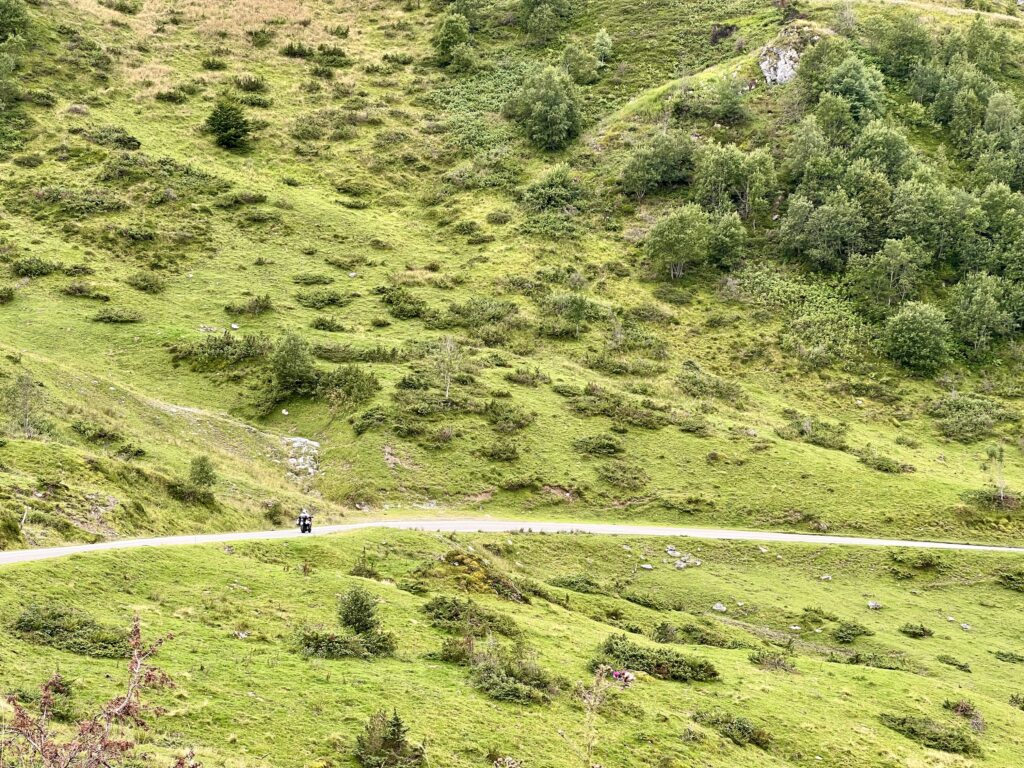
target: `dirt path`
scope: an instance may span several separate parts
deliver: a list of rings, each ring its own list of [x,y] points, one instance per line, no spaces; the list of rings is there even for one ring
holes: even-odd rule
[[[940,542],[742,530],[597,523],[547,522],[481,519],[459,520],[408,520],[378,521],[318,527],[312,535],[342,534],[369,528],[383,528],[463,533],[494,532],[577,533],[605,535],[663,536],[684,538],[826,545],[917,548],[1014,553],[1024,554],[1024,547],[1017,547]],[[170,537],[120,540],[83,545],[0,552],[0,565],[21,563],[100,551],[138,548],[223,543],[252,540],[274,540],[301,537],[297,530],[281,530],[174,536]]]

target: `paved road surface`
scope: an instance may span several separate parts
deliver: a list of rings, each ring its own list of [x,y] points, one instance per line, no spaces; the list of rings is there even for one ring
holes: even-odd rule
[[[526,531],[552,533],[584,533],[610,535],[668,536],[686,538],[767,542],[944,549],[950,550],[1024,553],[1024,547],[1016,547],[939,542],[741,530],[591,523],[511,521],[507,520],[467,519],[463,520],[402,520],[369,522],[317,527],[312,535],[340,534],[368,528],[413,529],[442,532],[503,532]],[[291,539],[301,536],[296,529],[175,536],[158,538],[116,540],[94,544],[0,552],[0,565],[50,559],[75,554],[109,550],[234,542],[238,541]]]

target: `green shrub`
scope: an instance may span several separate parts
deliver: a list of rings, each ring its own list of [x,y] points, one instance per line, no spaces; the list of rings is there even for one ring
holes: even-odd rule
[[[892,360],[916,373],[931,375],[941,368],[948,361],[950,354],[950,330],[944,313],[938,308],[922,302],[909,302],[887,321],[882,338],[882,342],[885,353]]]
[[[483,637],[493,633],[513,637],[521,636],[521,630],[510,617],[484,608],[471,599],[461,600],[457,597],[437,596],[430,600],[423,609],[431,619],[432,625],[446,631]]]
[[[591,455],[608,456],[622,453],[625,449],[622,439],[614,435],[608,434],[600,434],[577,439],[574,441],[573,446],[578,452]]]
[[[13,287],[9,286],[0,286],[0,305],[5,305],[11,303],[15,297],[15,292]]]
[[[759,649],[752,652],[748,657],[751,662],[762,669],[769,671],[775,671],[796,672],[796,667],[791,656],[783,653],[771,651],[764,649]]]
[[[493,699],[525,705],[548,702],[558,691],[558,682],[537,663],[534,653],[520,643],[507,648],[491,642],[485,650],[474,655],[471,661],[471,674],[476,687]]]
[[[972,672],[970,665],[968,663],[946,654],[942,654],[936,657],[937,661],[946,665],[951,666],[963,672],[970,673]]]
[[[1024,593],[1024,570],[1018,570],[1000,574],[999,579],[999,583],[1006,588],[1018,592]]]
[[[594,578],[587,574],[578,574],[551,578],[548,582],[553,586],[569,590],[583,594],[603,594],[604,590],[601,586]]]
[[[125,281],[128,285],[142,292],[152,294],[158,294],[163,292],[166,286],[166,282],[160,277],[150,272],[138,272],[129,276]]]
[[[357,736],[355,751],[356,760],[364,768],[415,768],[426,764],[425,748],[421,745],[414,745],[409,742],[407,736],[408,730],[396,711],[388,718],[386,711],[382,710],[372,716],[366,724],[362,733]]]
[[[209,71],[221,71],[227,69],[228,65],[224,60],[213,56],[203,58],[201,65],[202,69]]]
[[[274,30],[265,27],[260,29],[248,30],[244,33],[254,48],[264,48],[272,42],[275,36]]]
[[[492,461],[499,462],[510,462],[518,460],[519,456],[519,452],[518,447],[515,442],[507,439],[498,439],[488,446],[481,449],[481,455]]]
[[[129,648],[127,632],[99,625],[90,615],[72,607],[56,604],[43,605],[31,604],[15,620],[12,629],[29,642],[77,654],[101,658],[123,658],[128,656]]]
[[[343,596],[339,603],[339,620],[341,624],[359,634],[364,634],[377,630],[380,624],[379,619],[376,615],[377,598],[365,589],[361,587],[354,587]]]
[[[625,194],[639,199],[658,189],[685,183],[692,176],[693,162],[693,141],[683,132],[669,132],[656,135],[632,154],[623,170],[620,185]]]
[[[236,365],[243,362],[264,359],[270,351],[271,345],[266,337],[259,335],[249,335],[239,336],[225,330],[222,334],[206,336],[199,341],[179,344],[171,346],[172,360],[177,361],[188,360],[195,370],[208,370]]]
[[[937,420],[938,426],[943,435],[958,442],[969,443],[976,442],[990,434],[997,423],[1017,419],[1017,413],[990,398],[970,393],[952,392],[931,403],[927,412]]]
[[[287,57],[305,59],[311,58],[314,54],[314,49],[300,42],[290,41],[280,49],[281,55]]]
[[[880,717],[881,722],[889,728],[928,748],[969,756],[980,757],[982,753],[980,747],[974,739],[961,728],[947,726],[925,717],[884,713]]]
[[[23,0],[0,0],[0,42],[6,41],[13,37],[24,35],[31,23]]]
[[[1002,650],[993,652],[994,656],[999,660],[1008,663],[1024,663],[1024,654],[1011,651],[1003,651]]]
[[[747,718],[740,716],[736,716],[720,711],[698,710],[694,715],[694,720],[699,723],[708,725],[738,746],[744,746],[752,744],[762,749],[768,749],[773,741],[773,737],[770,732]]]
[[[597,466],[597,474],[601,480],[615,487],[627,490],[639,490],[648,484],[650,478],[642,468],[629,462],[621,460],[615,460]]]
[[[551,150],[562,148],[578,135],[581,128],[580,104],[574,85],[568,75],[555,67],[549,66],[527,76],[519,90],[505,105],[504,114],[519,123],[529,139],[541,148]]]
[[[931,637],[934,635],[933,630],[922,624],[918,624],[906,623],[898,629],[904,636],[920,639]]]
[[[302,306],[313,309],[323,309],[329,307],[338,307],[346,305],[350,300],[336,290],[321,288],[313,288],[296,292],[296,301]]]
[[[100,310],[93,318],[94,321],[113,324],[131,324],[141,322],[143,318],[142,314],[135,310],[114,307],[111,307]]]
[[[853,643],[857,638],[865,636],[870,636],[875,633],[859,623],[851,621],[841,621],[832,633],[836,641],[845,644]]]
[[[37,257],[25,257],[14,260],[11,264],[11,272],[16,277],[40,277],[49,275],[60,269],[60,264],[44,260]]]
[[[673,650],[662,648],[651,649],[634,643],[624,634],[610,636],[601,647],[598,657],[594,660],[593,665],[606,663],[616,667],[645,672],[656,678],[684,682],[700,682],[713,681],[719,679],[719,673],[708,660],[687,656]]]
[[[239,315],[259,316],[273,310],[274,306],[269,294],[265,294],[261,296],[255,296],[246,300],[226,305],[224,308],[228,314]]]
[[[236,101],[228,98],[222,98],[216,105],[206,120],[205,125],[206,130],[213,135],[217,145],[226,149],[234,149],[243,147],[247,144],[252,131],[252,126],[240,104]]]

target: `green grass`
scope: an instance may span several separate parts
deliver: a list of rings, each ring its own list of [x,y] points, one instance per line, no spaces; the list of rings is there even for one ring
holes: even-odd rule
[[[0,660],[3,689],[29,691],[56,669],[74,681],[73,711],[81,714],[116,690],[123,662],[93,659],[26,643],[10,627],[30,603],[72,605],[107,626],[125,626],[136,613],[148,638],[174,632],[158,657],[176,687],[150,697],[168,711],[137,735],[146,750],[168,758],[192,745],[206,764],[239,766],[350,765],[355,736],[373,710],[397,707],[415,741],[426,741],[431,765],[484,766],[489,751],[558,767],[580,765],[571,748],[583,739],[584,715],[570,692],[575,682],[589,679],[588,664],[607,637],[629,626],[648,634],[661,622],[701,625],[733,647],[658,644],[636,633],[629,638],[647,648],[671,648],[711,662],[722,676],[717,682],[685,684],[645,676],[610,700],[597,719],[598,757],[605,764],[748,766],[801,764],[882,766],[944,760],[880,724],[881,713],[925,717],[953,727],[958,718],[943,709],[943,701],[970,698],[985,718],[986,730],[975,736],[984,753],[973,765],[1007,766],[1021,761],[1020,713],[1007,702],[1020,688],[1012,666],[995,658],[994,651],[1021,651],[1015,594],[997,583],[998,574],[1020,567],[1013,556],[942,553],[935,562],[884,550],[588,536],[482,535],[450,537],[412,532],[370,531],[337,538],[98,554],[7,569],[0,587]],[[431,626],[421,608],[433,594],[465,594],[450,576],[413,573],[454,548],[475,552],[505,574],[549,584],[586,573],[596,594],[546,587],[569,607],[535,597],[527,606],[503,600],[491,593],[470,593],[482,606],[514,619],[544,668],[565,681],[551,704],[525,707],[492,701],[472,686],[465,668],[427,658],[447,635]],[[399,635],[395,659],[322,661],[305,659],[293,652],[293,631],[308,621],[336,627],[336,597],[359,583],[379,597],[383,628]],[[738,747],[693,719],[698,710],[746,717],[775,737],[768,751]],[[875,633],[844,646],[831,639],[835,620],[810,621],[806,608],[820,608],[838,620],[858,621]],[[795,673],[762,670],[747,658],[758,648],[782,652],[789,641]],[[854,652],[896,660],[902,671],[829,661],[829,655]],[[703,565],[675,571],[664,549],[669,543],[702,559]],[[370,558],[382,582],[347,575],[363,555]],[[935,636],[912,640],[899,631],[908,622],[931,627]],[[935,660],[944,653],[971,664],[970,675]],[[418,578],[429,593],[417,596],[395,586]],[[723,615],[711,610],[717,601],[729,608]],[[869,599],[882,603],[881,611],[868,610]]]

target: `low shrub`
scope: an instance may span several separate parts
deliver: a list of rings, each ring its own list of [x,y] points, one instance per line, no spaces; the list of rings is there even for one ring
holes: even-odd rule
[[[738,746],[744,746],[751,744],[762,749],[768,749],[773,741],[773,737],[771,733],[747,718],[720,711],[698,710],[694,715],[694,720],[701,724],[709,726]]]
[[[832,632],[833,636],[837,642],[845,644],[853,643],[857,638],[865,636],[870,636],[875,633],[859,623],[851,621],[841,621],[837,627]]]
[[[224,309],[226,313],[233,315],[239,315],[258,316],[274,310],[274,305],[268,293],[261,296],[254,296],[248,299],[225,305]]]
[[[902,634],[908,637],[920,639],[931,637],[934,635],[934,631],[923,624],[916,624],[908,623],[901,626],[899,630]]]
[[[0,305],[5,305],[10,303],[14,300],[15,294],[14,288],[10,286],[0,286]]]
[[[573,446],[578,452],[590,455],[605,456],[620,454],[625,450],[623,440],[615,435],[605,433],[601,434],[580,438],[573,442]]]
[[[955,668],[966,673],[971,673],[972,671],[969,663],[958,659],[948,654],[942,654],[936,657],[936,660],[944,664]]]
[[[1006,572],[999,575],[999,583],[1006,588],[1018,592],[1024,593],[1024,570],[1016,570],[1018,571]]]
[[[692,366],[683,371],[676,379],[677,386],[686,394],[692,397],[704,399],[717,399],[738,406],[744,402],[745,398],[742,388],[737,384],[704,372],[695,366]]]
[[[396,648],[391,633],[343,634],[324,630],[320,628],[308,626],[299,629],[296,634],[296,643],[298,652],[306,656],[324,659],[356,658],[367,659],[381,655],[392,655]]]
[[[94,321],[113,324],[131,324],[141,322],[143,318],[142,314],[135,310],[113,307],[101,309],[93,318]]]
[[[222,334],[206,336],[199,341],[174,345],[170,348],[173,361],[188,360],[195,370],[207,370],[235,365],[243,362],[265,358],[271,350],[271,342],[263,335],[238,335],[226,330]]]
[[[1001,651],[1003,650],[993,652],[994,656],[999,660],[1008,663],[1015,663],[1017,664],[1024,663],[1024,654],[1011,651]]]
[[[1009,704],[1014,707],[1024,712],[1024,693],[1015,693],[1010,696],[1009,700]]]
[[[880,715],[880,720],[885,726],[926,747],[942,751],[969,756],[981,756],[981,748],[973,738],[961,728],[951,727],[925,717],[884,713]]]
[[[846,440],[847,425],[828,422],[820,420],[815,417],[804,415],[792,409],[787,409],[782,413],[789,423],[775,430],[782,439],[797,440],[831,450],[846,451],[849,447]]]
[[[110,295],[101,292],[88,282],[78,280],[74,280],[63,288],[61,292],[65,295],[71,297],[88,299],[106,302],[110,300]]]
[[[869,448],[858,453],[858,458],[860,462],[873,470],[889,474],[897,474],[914,472],[915,468],[913,465],[902,463],[897,460],[880,454]]]
[[[519,459],[519,452],[518,447],[515,442],[507,439],[499,439],[481,449],[481,455],[489,460],[497,462],[511,462]]]
[[[557,577],[550,579],[549,583],[553,586],[584,594],[604,594],[604,589],[594,578],[586,574],[577,574]]]
[[[525,705],[549,702],[559,689],[558,682],[538,664],[534,653],[523,644],[518,643],[508,648],[492,642],[484,651],[475,653],[471,661],[473,681],[477,688],[493,699]]]
[[[595,667],[601,664],[608,664],[614,667],[646,672],[655,678],[685,682],[698,682],[713,681],[719,679],[719,673],[712,663],[704,659],[687,656],[673,650],[661,648],[653,649],[645,647],[633,642],[625,634],[611,635],[601,647],[598,655],[591,664]]]
[[[535,387],[541,384],[547,384],[551,382],[550,377],[535,367],[531,369],[527,368],[517,368],[513,371],[505,374],[504,378],[508,382],[524,386]]]
[[[615,460],[597,466],[597,473],[599,478],[610,485],[626,490],[638,490],[644,487],[649,481],[649,476],[641,467],[622,460]]]
[[[759,649],[752,652],[748,657],[752,664],[764,670],[773,671],[796,672],[796,667],[792,657],[786,654],[765,649]]]
[[[521,630],[510,617],[484,608],[471,599],[461,600],[457,597],[437,596],[429,601],[423,609],[431,619],[432,625],[446,631],[482,637],[493,633],[515,638],[521,634]]]
[[[36,257],[25,257],[14,260],[11,264],[11,272],[14,277],[40,277],[49,275],[60,269],[60,264]]]
[[[976,442],[990,434],[997,423],[1017,419],[1017,415],[1014,411],[987,397],[970,393],[953,392],[931,403],[928,409],[929,415],[936,419],[940,432],[945,436],[953,440],[964,443]]]
[[[138,272],[129,276],[125,281],[128,285],[142,292],[150,294],[158,294],[163,292],[166,286],[165,281],[160,277],[150,272]]]
[[[233,77],[233,83],[235,87],[244,92],[251,93],[264,93],[270,89],[264,77],[260,75],[243,74]]]
[[[303,290],[296,293],[296,301],[302,306],[313,309],[323,309],[329,307],[340,307],[349,303],[349,299],[338,292],[334,290],[323,288],[314,288]]]
[[[426,764],[425,748],[421,745],[413,745],[408,740],[406,727],[396,711],[389,718],[385,710],[381,710],[372,716],[356,739],[355,758],[363,768],[415,768]]]
[[[129,653],[128,634],[124,631],[100,625],[88,614],[72,607],[56,604],[43,605],[33,604],[22,611],[11,628],[29,642],[73,653],[100,658],[126,658]]]
[[[967,699],[958,699],[956,700],[945,700],[943,703],[943,708],[958,716],[968,720],[972,730],[978,733],[985,731],[985,721],[983,716],[974,703]]]
[[[334,282],[334,278],[328,275],[317,273],[302,273],[293,276],[292,281],[297,284],[302,285],[328,285]]]

